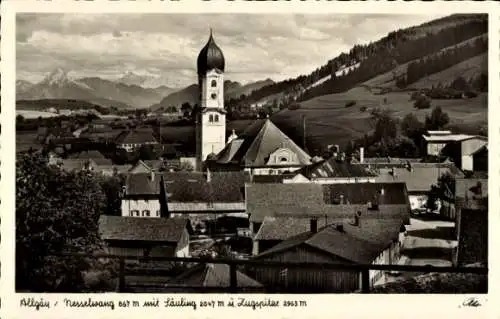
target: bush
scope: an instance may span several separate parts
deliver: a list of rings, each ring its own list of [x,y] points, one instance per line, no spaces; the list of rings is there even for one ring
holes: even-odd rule
[[[416,99],[414,103],[414,107],[418,109],[427,109],[431,107],[431,99],[424,95],[422,95],[417,98]]]
[[[355,105],[356,105],[356,101],[352,101],[354,100],[346,102],[345,106],[346,108],[351,107]]]

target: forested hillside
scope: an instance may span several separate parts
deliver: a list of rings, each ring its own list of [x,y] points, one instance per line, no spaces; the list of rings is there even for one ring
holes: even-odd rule
[[[322,95],[344,92],[383,73],[389,72],[400,65],[411,62],[408,66],[408,71],[398,79],[398,88],[403,88],[415,82],[421,77],[441,71],[455,64],[487,51],[487,38],[478,36],[486,35],[488,27],[487,15],[455,15],[434,21],[419,26],[392,32],[378,41],[364,45],[356,45],[348,53],[344,53],[332,59],[309,75],[305,75],[268,85],[242,98],[231,100],[229,104],[230,110],[262,100],[272,95],[278,95],[282,97],[276,103],[288,105],[294,100],[303,101]],[[343,66],[350,65],[360,62],[358,67],[345,75],[337,77],[335,73]],[[444,50],[475,37],[479,37],[475,42],[449,49]],[[309,86],[327,77],[330,77],[317,86]],[[421,60],[428,56],[432,57]]]

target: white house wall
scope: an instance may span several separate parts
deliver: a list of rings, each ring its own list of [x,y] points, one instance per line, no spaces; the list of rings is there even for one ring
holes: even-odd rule
[[[133,217],[147,217],[149,216],[143,216],[143,211],[149,210],[150,214],[149,218],[150,217],[160,217],[161,214],[160,201],[157,199],[141,200],[129,199],[122,199],[121,206],[122,216],[133,216],[130,214],[134,211],[139,211],[139,216],[137,216],[135,212],[134,213]]]

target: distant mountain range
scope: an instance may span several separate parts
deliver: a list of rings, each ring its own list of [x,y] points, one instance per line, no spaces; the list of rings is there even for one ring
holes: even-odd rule
[[[174,92],[162,99],[160,103],[152,105],[151,108],[155,110],[162,107],[166,108],[170,106],[174,106],[178,107],[187,102],[193,105],[198,103],[198,84],[193,84],[176,92]],[[225,99],[227,100],[240,97],[242,95],[247,95],[254,91],[275,83],[270,79],[254,82],[243,85],[238,82],[227,80],[224,83],[224,91]]]
[[[163,79],[147,76],[138,75],[128,71],[119,79],[115,81],[94,77],[89,77],[74,79],[68,76],[69,72],[62,69],[56,69],[50,73],[41,81],[37,83],[21,80],[16,80],[16,100],[64,99],[85,100],[105,107],[130,108],[146,108],[152,105],[154,110],[162,106],[178,106],[186,102],[193,104],[197,103],[198,95],[198,86],[194,84],[179,90],[164,85],[153,87],[158,83],[165,83]],[[246,85],[231,81],[225,81],[226,98],[238,97],[243,94],[247,94],[266,85],[275,83],[271,80],[267,80],[250,83]]]
[[[61,69],[56,69],[46,76],[43,80],[36,84],[32,84],[26,81],[20,80],[16,82],[16,99],[20,100],[37,99],[72,99],[92,101],[107,101],[111,104],[126,105],[130,108],[143,108],[159,101],[167,94],[171,93],[174,90],[166,87],[152,88],[144,88],[140,86],[132,84],[131,85],[103,79],[96,77],[90,77],[77,79],[73,79],[68,76],[68,72]],[[120,103],[113,103],[115,101]]]

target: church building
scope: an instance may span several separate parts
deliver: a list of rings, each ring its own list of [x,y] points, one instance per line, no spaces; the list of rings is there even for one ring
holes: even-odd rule
[[[285,172],[292,172],[311,164],[311,157],[285,134],[269,119],[257,120],[251,125],[238,137],[233,130],[231,135],[226,138],[226,111],[224,107],[224,82],[225,60],[223,52],[215,42],[211,30],[209,40],[199,53],[197,61],[197,69],[200,95],[199,100],[200,109],[197,114],[196,123],[196,154],[199,171],[209,168],[213,170],[236,171],[245,171],[255,175],[279,174]]]

